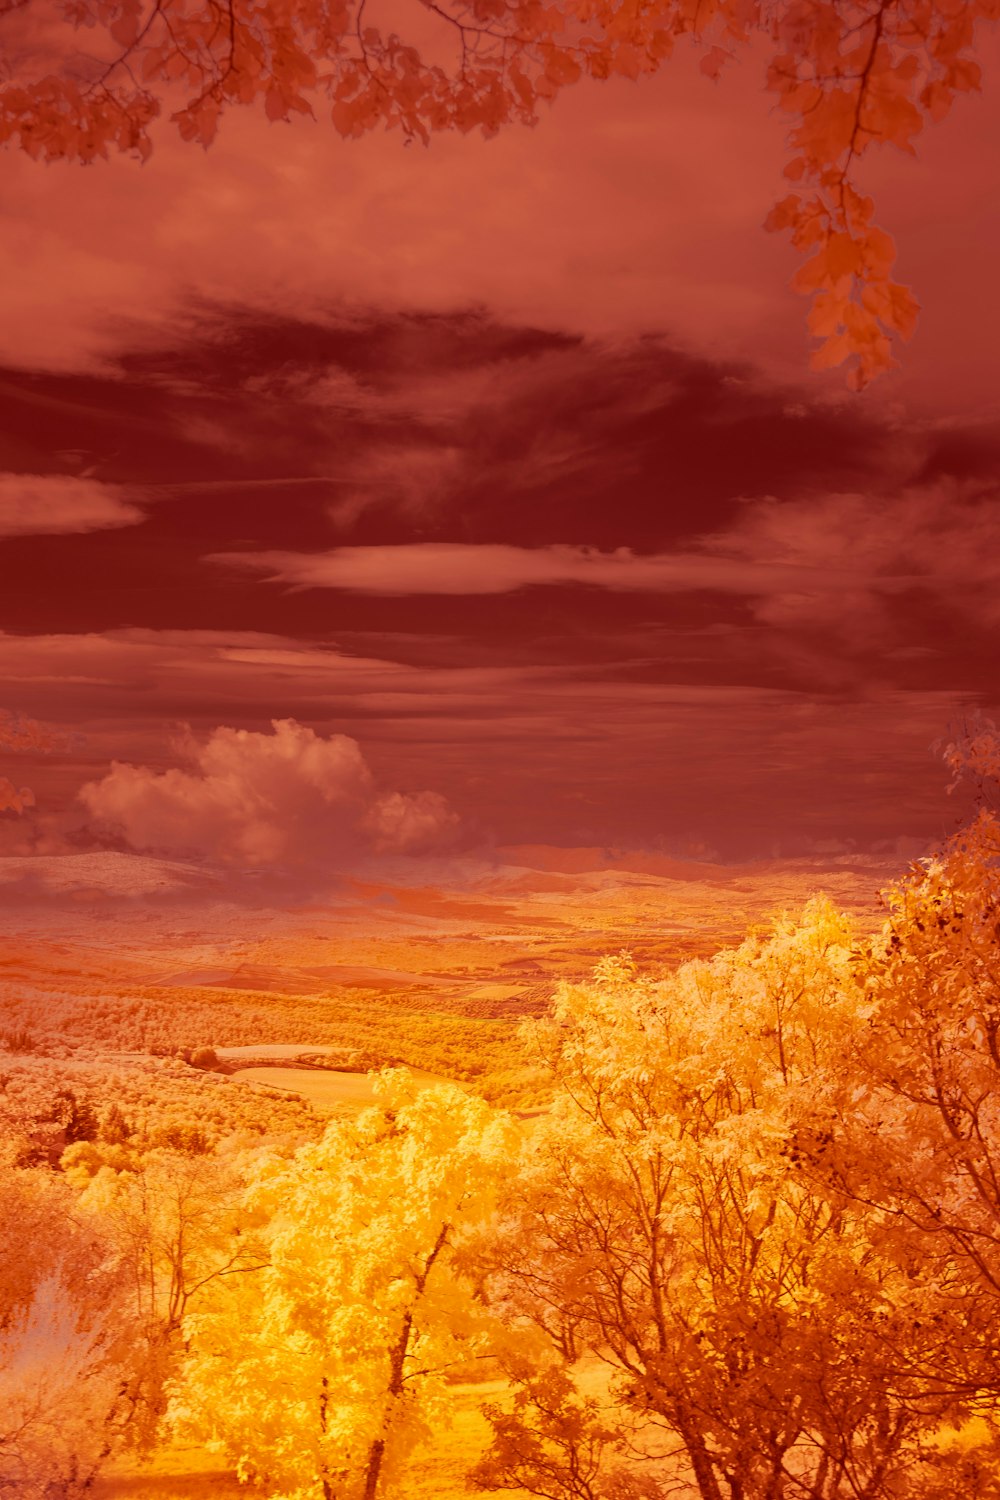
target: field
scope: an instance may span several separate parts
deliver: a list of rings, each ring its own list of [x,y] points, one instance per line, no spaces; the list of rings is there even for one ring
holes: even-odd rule
[[[332,1069],[310,1069],[287,1067],[254,1066],[237,1070],[231,1075],[234,1080],[255,1087],[303,1097],[317,1112],[335,1117],[352,1113],[375,1101],[376,1095],[370,1074]],[[442,1081],[439,1075],[409,1069],[412,1076],[429,1085]]]
[[[711,954],[775,912],[795,911],[819,888],[871,929],[879,920],[876,890],[899,872],[898,862],[834,860],[738,867],[684,866],[647,856],[610,858],[599,851],[517,850],[495,867],[448,868],[435,885],[351,880],[324,897],[286,906],[175,882],[170,867],[117,855],[74,857],[72,869],[51,860],[51,878],[21,889],[10,862],[0,862],[10,895],[0,953],[0,1126],[15,1133],[61,1089],[99,1111],[111,1097],[146,1140],[210,1149],[219,1140],[269,1135],[293,1141],[317,1135],[329,1117],[353,1113],[373,1096],[366,1069],[403,1063],[428,1081],[449,1078],[526,1114],[545,1102],[545,1084],[520,1023],[544,1014],[558,982],[586,977],[602,955],[627,949],[655,976],[691,957]],[[236,1477],[203,1449],[165,1447],[145,1467],[128,1460],[106,1473],[93,1491],[98,1500],[190,1500],[237,1494]],[[470,1494],[462,1477],[485,1441],[481,1402],[502,1388],[486,1385],[455,1387],[455,1425],[430,1452],[416,1456],[399,1500],[455,1500]]]

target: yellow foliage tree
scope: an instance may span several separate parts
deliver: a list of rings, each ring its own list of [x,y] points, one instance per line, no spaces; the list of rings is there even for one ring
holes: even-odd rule
[[[374,1500],[391,1493],[393,1481],[411,1448],[448,1417],[448,1373],[486,1347],[485,1315],[458,1271],[456,1258],[469,1234],[492,1210],[499,1180],[513,1158],[511,1121],[454,1086],[419,1089],[404,1072],[381,1076],[382,1107],[365,1110],[355,1123],[331,1125],[320,1142],[301,1149],[290,1162],[264,1164],[248,1192],[247,1209],[259,1220],[268,1248],[268,1265],[255,1276],[214,1285],[209,1307],[186,1320],[191,1353],[175,1402],[176,1414],[235,1459],[241,1476],[268,1484],[268,1493],[303,1500]]]
[[[976,30],[998,16],[997,0],[647,0],[422,0],[417,16],[437,22],[453,62],[430,61],[420,31],[400,35],[401,10],[381,20],[366,0],[58,0],[55,8],[69,26],[89,29],[90,54],[47,30],[48,49],[24,48],[0,89],[0,140],[16,142],[34,157],[91,160],[115,148],[145,159],[153,148],[149,128],[165,106],[185,139],[208,145],[224,112],[236,105],[261,104],[272,121],[325,112],[345,138],[385,126],[423,140],[443,128],[494,134],[508,122],[535,124],[541,105],[581,78],[638,77],[659,70],[680,40],[693,41],[711,78],[753,37],[764,35],[772,52],[765,82],[788,121],[790,193],[772,210],[767,227],[786,231],[807,259],[794,284],[814,298],[809,327],[823,341],[813,358],[819,368],[853,360],[850,381],[858,388],[894,363],[890,340],[911,336],[918,308],[910,290],[893,279],[894,241],[873,221],[874,205],[855,183],[856,162],[874,145],[890,144],[909,153],[926,122],[941,120],[957,95],[980,88]],[[9,25],[22,24],[32,5],[3,5]]]
[[[136,1318],[159,1337],[171,1337],[179,1329],[193,1299],[214,1279],[255,1268],[259,1260],[254,1242],[244,1233],[237,1213],[241,1184],[236,1164],[220,1157],[153,1149],[118,1171],[103,1165],[83,1191],[81,1202],[107,1224],[132,1269]],[[71,1169],[75,1152],[71,1147],[63,1156],[63,1167]]]
[[[477,1474],[481,1482],[563,1499],[625,1495],[621,1459],[644,1453],[647,1494],[659,1483],[687,1484],[704,1500],[827,1500],[840,1496],[951,1495],[955,1471],[936,1444],[941,1424],[966,1410],[952,1385],[927,1378],[942,1345],[961,1328],[966,1308],[950,1304],[945,1266],[927,1266],[885,1243],[879,1213],[809,1167],[808,1153],[835,1139],[840,1121],[857,1113],[867,1085],[856,1064],[856,1039],[869,1025],[873,1007],[848,922],[819,899],[802,916],[709,961],[687,965],[664,983],[645,982],[625,959],[604,961],[591,984],[563,988],[544,1038],[561,1095],[509,1200],[507,1228],[495,1251],[494,1294],[545,1333],[565,1372],[588,1351],[614,1371],[607,1407],[588,1416],[570,1383],[561,1394],[535,1372],[520,1372],[515,1405],[495,1419],[498,1437]],[[623,1440],[581,1487],[577,1432],[592,1468],[596,1442],[617,1424]]]

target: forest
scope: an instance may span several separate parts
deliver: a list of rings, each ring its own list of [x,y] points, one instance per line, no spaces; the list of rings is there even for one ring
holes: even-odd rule
[[[208,1447],[249,1491],[290,1500],[381,1500],[427,1492],[426,1457],[459,1420],[467,1490],[574,1500],[869,1500],[1000,1495],[1000,820],[988,804],[998,765],[996,735],[983,731],[947,751],[954,770],[979,778],[983,805],[971,821],[884,893],[882,925],[867,933],[822,895],[717,953],[651,978],[626,951],[602,958],[587,981],[562,983],[544,1014],[520,1022],[535,1107],[491,1103],[472,1081],[420,1084],[406,1067],[379,1071],[374,1105],[324,1126],[302,1102],[278,1097],[242,1114],[213,1073],[214,1053],[147,1057],[144,1087],[123,1075],[95,1092],[72,1060],[33,1057],[24,1031],[5,1031],[3,1192],[0,1198],[0,1492],[28,1499],[124,1493],[112,1477],[174,1442]]]

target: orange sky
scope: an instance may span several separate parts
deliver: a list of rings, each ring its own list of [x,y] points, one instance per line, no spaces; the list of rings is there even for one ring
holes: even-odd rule
[[[0,702],[86,738],[2,772],[35,785],[36,812],[0,818],[3,849],[55,849],[96,842],[289,860],[488,846],[491,840],[643,845],[729,857],[830,848],[911,847],[950,828],[956,814],[929,746],[968,705],[995,706],[1000,532],[996,501],[1000,227],[1000,106],[994,42],[984,54],[988,91],[927,136],[916,159],[886,155],[866,174],[925,313],[901,370],[854,398],[838,373],[808,374],[803,302],[786,288],[795,257],[758,226],[781,185],[782,134],[751,57],[713,86],[682,56],[655,79],[570,89],[536,131],[513,130],[492,142],[442,136],[427,150],[382,137],[347,143],[322,128],[231,116],[208,154],[163,135],[150,165],[41,166],[7,152],[0,250],[0,559]]]

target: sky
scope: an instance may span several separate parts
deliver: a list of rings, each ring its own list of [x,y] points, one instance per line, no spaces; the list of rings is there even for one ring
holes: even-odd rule
[[[232,114],[207,153],[160,131],[152,161],[43,166],[9,150],[0,157],[0,707],[52,726],[51,748],[7,753],[0,775],[32,787],[36,805],[0,814],[0,852],[44,854],[96,846],[199,855],[249,865],[488,850],[523,842],[653,849],[711,860],[921,849],[953,829],[959,809],[932,743],[998,702],[1000,265],[1000,47],[983,45],[986,89],[923,138],[917,157],[887,153],[864,172],[924,312],[899,370],[854,396],[838,372],[810,373],[804,301],[788,288],[796,257],[761,221],[782,190],[783,138],[754,53],[713,83],[682,53],[653,79],[578,84],[535,128],[405,147],[396,135],[345,142],[324,126]]]

